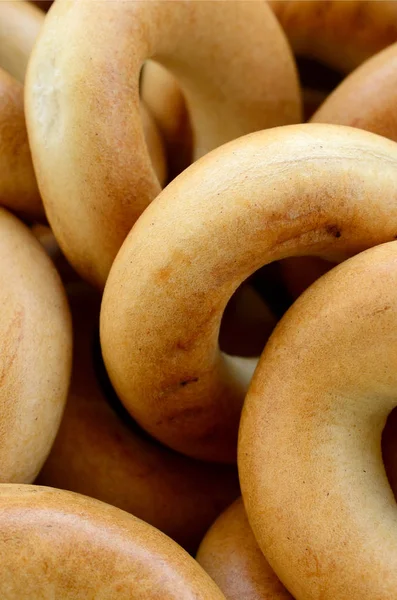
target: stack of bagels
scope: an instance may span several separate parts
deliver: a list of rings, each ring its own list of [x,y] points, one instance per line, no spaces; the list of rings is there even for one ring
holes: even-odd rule
[[[4,0],[0,4],[0,600],[395,600],[397,596],[397,377],[397,1],[259,0],[61,0],[38,2]]]

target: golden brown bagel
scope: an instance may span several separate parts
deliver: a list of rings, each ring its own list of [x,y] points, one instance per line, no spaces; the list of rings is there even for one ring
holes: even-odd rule
[[[280,27],[266,2],[174,2],[158,1],[93,3],[85,0],[72,2],[60,1],[55,3],[48,14],[30,61],[26,90],[26,105],[28,128],[35,168],[49,221],[65,255],[83,277],[100,287],[104,285],[112,262],[123,240],[140,214],[160,191],[144,142],[139,108],[139,73],[146,58],[158,59],[178,77],[188,103],[194,135],[194,157],[198,157],[224,142],[256,129],[299,121],[300,117],[299,87],[291,53]]]
[[[249,525],[242,500],[240,497],[225,511],[218,518],[206,534],[199,548],[197,555],[197,561],[217,584],[225,596],[226,600],[292,600],[292,597],[279,580],[261,552]]]
[[[1,386],[0,403],[0,482],[32,482],[45,460],[57,432],[67,395],[71,368],[71,350],[72,340],[69,311],[61,282],[51,261],[29,230],[4,209],[0,207],[0,264],[2,284],[0,290],[0,382]]]
[[[44,211],[37,185],[32,163],[25,123],[23,100],[23,86],[0,67],[0,204],[26,218],[44,220]]]
[[[224,600],[224,596],[198,563],[173,541],[153,527],[114,507],[90,498],[69,492],[36,486],[0,485],[0,595],[3,600],[51,600],[55,598],[65,600],[201,600]]]
[[[375,0],[352,0],[346,1],[328,0],[269,0],[269,3],[283,28],[296,55],[315,59],[345,73],[351,71],[368,58],[397,40],[397,3],[392,0],[379,1]]]
[[[397,582],[396,503],[382,462],[381,435],[388,415],[396,403],[397,375],[397,242],[392,242],[372,249],[335,268],[312,285],[295,303],[276,328],[261,358],[245,401],[239,437],[239,470],[245,507],[257,541],[276,573],[297,600],[361,600],[365,598],[384,600],[394,598]]]
[[[48,459],[36,483],[74,491],[99,499],[129,512],[158,528],[190,551],[195,551],[205,532],[216,517],[240,493],[236,468],[193,461],[163,447],[140,431],[136,425],[122,419],[111,407],[106,398],[97,376],[98,365],[94,365],[94,343],[99,317],[99,299],[80,285],[70,292],[74,322],[74,364],[71,386],[65,411],[58,434]]]
[[[242,402],[251,373],[243,371],[235,360],[219,353],[218,334],[221,317],[228,300],[238,285],[262,265],[288,256],[315,255],[337,261],[397,235],[397,144],[378,136],[352,128],[307,124],[272,129],[241,138],[220,148],[190,167],[170,184],[141,216],[117,255],[104,292],[101,314],[101,343],[107,370],[120,399],[142,427],[164,443],[183,453],[199,458],[226,461],[235,460],[237,430]]]
[[[44,16],[41,10],[32,3],[21,0],[2,0],[0,3],[0,67],[8,72],[22,84],[24,80],[29,57],[33,46],[44,20]]]

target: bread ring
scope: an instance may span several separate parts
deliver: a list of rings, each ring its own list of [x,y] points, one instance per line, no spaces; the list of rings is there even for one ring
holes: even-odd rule
[[[4,0],[0,2],[0,68],[5,70],[21,83],[23,83],[30,54],[33,46],[44,20],[44,16],[41,10],[32,3],[22,0]]]
[[[109,503],[131,513],[163,531],[188,550],[194,552],[207,529],[219,513],[239,495],[237,472],[235,468],[193,461],[163,447],[149,438],[132,423],[124,421],[110,406],[99,383],[94,362],[93,348],[99,313],[99,299],[80,287],[70,295],[74,320],[74,367],[70,391],[63,419],[56,439],[48,459],[38,478],[38,483],[81,493]]]
[[[346,73],[354,69],[371,56],[391,44],[397,41],[397,3],[393,1],[363,0],[340,1],[308,0],[303,1],[287,0],[269,0],[270,5],[283,28],[296,55],[315,59],[333,68]]]
[[[55,437],[66,399],[71,367],[71,346],[72,342],[69,311],[60,280],[52,263],[29,230],[5,210],[0,207],[0,264],[2,284],[0,290],[0,382],[1,386],[0,403],[0,482],[31,482],[43,464]]]
[[[0,204],[26,218],[41,220],[45,218],[42,204],[33,168],[26,129],[23,102],[23,86],[0,68]]]
[[[218,518],[206,534],[199,548],[197,555],[197,561],[211,577],[219,587],[227,600],[292,600],[292,597],[279,580],[261,552],[249,525],[242,500],[240,497],[225,511]]]
[[[21,486],[15,485],[0,485],[0,554],[2,558],[0,565],[0,595],[3,600],[61,599],[68,600],[178,600],[225,600],[219,589],[193,558],[166,536],[149,525],[116,508],[93,499],[69,492],[36,486]]]
[[[195,139],[194,154],[196,158],[224,142],[256,129],[299,121],[300,115],[299,88],[292,56],[281,29],[266,2],[110,2],[93,3],[84,0],[77,2],[58,1],[54,4],[47,16],[30,61],[26,89],[26,108],[29,135],[35,168],[49,221],[65,255],[82,276],[100,287],[104,285],[113,259],[134,222],[160,190],[144,143],[139,109],[139,72],[145,60],[151,57],[160,61],[178,76],[188,102]]]
[[[378,136],[352,128],[307,124],[272,129],[236,140],[204,157],[168,185],[137,222],[117,255],[104,292],[101,314],[101,342],[106,367],[119,398],[141,426],[159,440],[182,453],[199,458],[224,461],[235,461],[236,437],[242,402],[252,371],[245,374],[231,358],[220,354],[217,342],[220,319],[228,300],[239,284],[262,265],[289,256],[312,254],[338,261],[369,246],[393,239],[397,232],[397,144]]]
[[[244,405],[239,438],[239,470],[245,507],[257,541],[276,573],[297,600],[393,599],[397,582],[396,506],[394,497],[386,476],[381,453],[381,435],[388,414],[396,404],[397,308],[397,242],[392,242],[372,249],[335,268],[312,285],[295,303],[279,324],[264,351]]]

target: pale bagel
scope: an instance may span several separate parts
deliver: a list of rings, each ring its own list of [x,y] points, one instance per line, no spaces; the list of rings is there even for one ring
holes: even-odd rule
[[[139,108],[139,74],[144,61],[149,58],[158,59],[178,77],[187,98],[194,135],[194,158],[198,157],[227,141],[250,131],[300,120],[300,94],[292,55],[280,26],[266,2],[131,2],[109,1],[97,2],[60,0],[53,5],[46,18],[29,64],[25,100],[29,137],[39,186],[52,229],[66,257],[81,275],[98,286],[103,286],[116,253],[135,221],[160,190],[144,141]]]
[[[239,437],[239,471],[244,501],[251,527],[264,554],[278,576],[297,600],[361,600],[365,599],[392,600],[395,596],[397,581],[397,513],[395,499],[387,479],[381,452],[381,436],[388,414],[396,406],[397,372],[397,241],[371,249],[336,267],[313,284],[294,304],[275,329],[260,360],[244,404]]]

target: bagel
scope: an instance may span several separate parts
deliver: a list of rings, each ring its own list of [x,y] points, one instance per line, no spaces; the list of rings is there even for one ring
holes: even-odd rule
[[[44,211],[36,181],[27,136],[23,103],[23,86],[0,67],[0,205],[5,207],[17,213],[22,217],[41,220],[45,218]]]
[[[0,2],[0,68],[5,70],[21,83],[24,82],[29,57],[35,41],[43,23],[44,16],[41,10],[32,3],[22,0],[4,0]]]
[[[0,207],[0,262],[1,276],[0,304],[2,308],[0,315],[0,381],[1,385],[0,406],[0,482],[11,483],[17,482],[26,483],[33,481],[45,460],[57,432],[66,399],[71,369],[71,349],[72,341],[69,310],[60,280],[52,263],[28,229],[4,209]]]
[[[340,1],[309,0],[302,1],[288,0],[269,0],[269,4],[284,30],[290,43],[295,55],[314,59],[344,73],[350,72],[371,56],[393,43],[397,41],[397,4],[393,1],[363,0]]]
[[[25,95],[28,130],[35,168],[49,222],[66,257],[82,277],[102,288],[115,256],[136,219],[160,191],[144,142],[139,109],[139,74],[144,61],[149,58],[157,59],[177,76],[187,99],[194,136],[194,159],[227,141],[250,131],[300,120],[299,86],[291,53],[280,27],[266,2],[103,2],[94,4],[85,0],[77,2],[56,1],[48,14],[29,63]]]
[[[227,600],[292,600],[292,597],[279,580],[259,549],[248,522],[243,503],[240,497],[225,511],[218,518],[209,530],[202,541],[197,554],[197,561],[211,577],[219,587]]]
[[[346,2],[315,0],[297,1],[293,0],[270,0],[270,5],[284,30],[298,59],[299,70],[306,73],[308,65],[299,65],[302,59],[311,59],[322,63],[345,74],[353,70],[370,57],[391,44],[397,41],[397,7],[395,1],[357,0]],[[187,128],[185,102],[181,91],[174,78],[159,65],[150,61],[144,69],[142,83],[142,89],[149,106],[170,149],[171,157],[182,157],[182,163],[177,173],[187,166],[187,159],[189,152],[189,132]],[[324,89],[315,89],[303,87],[303,103],[305,110],[305,121],[312,115],[324,99]],[[312,76],[312,84],[318,80],[318,68]]]
[[[0,595],[3,600],[24,600],[61,598],[67,600],[142,600],[224,600],[222,593],[192,557],[166,536],[149,525],[114,507],[90,498],[64,491],[36,486],[4,485],[0,486]]]
[[[310,287],[294,304],[277,326],[262,355],[245,401],[239,436],[239,471],[245,507],[258,544],[280,579],[297,600],[320,599],[325,600],[394,599],[397,581],[396,504],[382,461],[381,436],[388,414],[396,404],[397,310],[397,242],[392,242],[371,249],[333,269]]]
[[[220,354],[217,341],[220,321],[228,300],[239,284],[262,265],[288,256],[313,255],[336,261],[379,243],[392,240],[397,233],[397,144],[379,136],[356,129],[331,125],[306,124],[271,129],[238,139],[218,149],[191,166],[170,184],[146,210],[129,234],[112,267],[104,293],[101,311],[101,345],[108,373],[119,398],[139,424],[152,435],[175,450],[197,458],[221,461],[235,461],[237,430],[243,399],[252,370],[243,371],[234,358]]]
[[[74,320],[74,365],[68,401],[58,434],[49,456],[38,478],[37,483],[81,493],[109,503],[133,514],[161,530],[188,550],[194,552],[207,529],[219,513],[239,495],[237,469],[220,465],[212,465],[191,460],[160,446],[113,409],[105,396],[108,387],[100,384],[98,361],[94,357],[93,347],[99,316],[99,298],[80,285],[74,285],[69,294]]]

